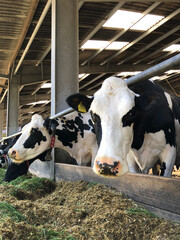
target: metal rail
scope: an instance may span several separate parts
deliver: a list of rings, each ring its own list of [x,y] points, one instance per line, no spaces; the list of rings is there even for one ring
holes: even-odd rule
[[[126,82],[129,86],[141,81],[145,80],[162,73],[165,71],[169,70],[178,65],[180,65],[180,54],[177,54],[177,55],[166,60],[144,71],[134,76],[127,79]],[[180,69],[180,66],[179,67]]]
[[[62,111],[58,113],[51,117],[49,118],[52,119],[53,119],[64,116],[65,115],[74,111],[74,109],[73,108],[69,108],[67,109]],[[21,130],[20,132],[13,134],[7,137],[2,138],[0,141],[0,142],[4,142],[3,141],[17,136],[23,133],[22,132]]]

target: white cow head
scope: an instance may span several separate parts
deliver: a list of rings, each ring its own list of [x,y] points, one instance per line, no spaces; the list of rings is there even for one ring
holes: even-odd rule
[[[123,126],[123,117],[132,110],[135,105],[135,93],[129,89],[124,81],[118,78],[114,77],[110,77],[104,81],[100,90],[95,93],[93,98],[89,98],[84,95],[80,94],[75,94],[71,96],[67,99],[68,104],[75,109],[81,112],[85,112],[89,110],[92,116],[99,146],[99,149],[96,156],[94,164],[93,169],[96,174],[100,174],[104,176],[119,176],[124,174],[128,171],[128,167],[126,157],[131,147],[132,140],[133,136],[132,124],[129,126]]]
[[[37,114],[32,116],[31,122],[23,127],[21,136],[19,138],[13,147],[9,150],[8,155],[12,158],[14,162],[20,163],[26,160],[29,160],[37,156],[45,151],[50,148],[51,137],[47,129],[43,126],[44,122],[43,117]]]

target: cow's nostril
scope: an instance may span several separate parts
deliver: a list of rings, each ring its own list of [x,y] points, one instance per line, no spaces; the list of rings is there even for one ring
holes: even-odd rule
[[[16,155],[16,151],[13,150],[11,153],[12,156],[15,156]]]

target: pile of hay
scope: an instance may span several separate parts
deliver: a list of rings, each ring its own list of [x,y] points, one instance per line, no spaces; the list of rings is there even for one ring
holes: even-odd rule
[[[1,216],[0,225],[0,239],[7,240],[43,240],[47,239],[58,240],[62,239],[66,240],[119,240],[123,239],[130,240],[150,240],[175,240],[180,239],[180,225],[156,217],[125,196],[115,190],[100,184],[94,183],[88,183],[83,181],[75,182],[67,182],[63,181],[56,183],[44,178],[39,178],[29,175],[21,177],[10,183],[3,183],[0,180],[0,212]],[[2,169],[0,173],[3,177]]]

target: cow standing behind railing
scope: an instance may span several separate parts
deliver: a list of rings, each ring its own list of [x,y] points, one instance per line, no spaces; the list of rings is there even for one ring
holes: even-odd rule
[[[148,173],[150,168],[152,168],[159,159],[164,167],[164,176],[170,177],[173,169],[176,158],[176,153],[179,158],[180,152],[180,146],[178,142],[180,130],[180,113],[179,100],[172,97],[167,93],[158,85],[148,80],[138,83],[132,87],[128,87],[125,81],[115,77],[110,77],[104,81],[100,89],[96,92],[92,98],[86,96],[78,93],[70,96],[67,100],[69,106],[80,112],[90,112],[94,123],[99,147],[94,163],[93,169],[95,173],[104,176],[120,176],[124,174],[129,170],[127,161],[137,163],[131,165],[131,172],[137,172],[136,165],[137,164],[143,173]],[[177,162],[180,160],[177,157]]]

